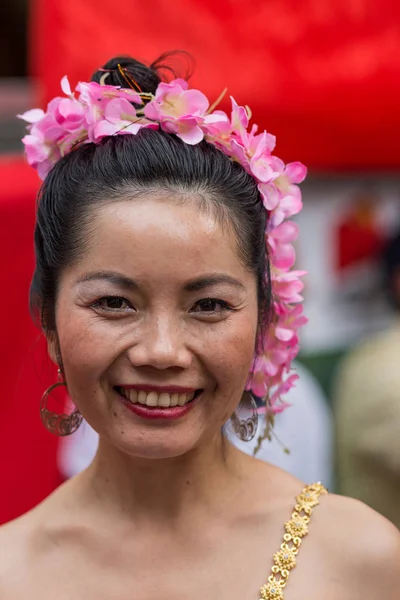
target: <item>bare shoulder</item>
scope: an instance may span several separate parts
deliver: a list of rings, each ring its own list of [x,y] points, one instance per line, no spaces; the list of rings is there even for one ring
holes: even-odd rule
[[[18,518],[0,527],[0,600],[17,600],[28,597],[31,590],[31,586],[39,581],[42,574],[46,569],[46,562],[50,552],[57,548],[57,541],[54,533],[63,526],[65,511],[62,516],[61,522],[56,510],[60,506],[58,500],[59,494],[55,493],[31,510]]]
[[[33,520],[30,513],[19,518],[0,527],[0,598],[8,598],[7,590],[12,589],[29,563],[29,547],[33,529]]]
[[[347,580],[350,587],[355,587],[354,593],[358,593],[365,600],[383,597],[388,600],[398,598],[398,592],[400,585],[400,532],[396,527],[381,515],[357,500],[329,494],[321,499],[320,505],[313,515],[313,530],[318,538],[327,560],[331,563],[336,572],[342,573]]]
[[[2,560],[0,563],[0,569],[4,563],[4,559],[13,555],[15,550],[20,551],[21,549],[21,545],[29,530],[31,528],[32,520],[28,512],[27,514],[12,521],[0,526],[0,546],[2,553]]]

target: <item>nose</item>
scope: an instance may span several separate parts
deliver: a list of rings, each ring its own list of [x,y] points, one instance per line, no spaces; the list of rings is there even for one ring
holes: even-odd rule
[[[131,364],[135,367],[152,367],[159,370],[174,369],[186,369],[191,365],[192,357],[191,353],[186,344],[184,333],[178,322],[167,315],[151,319],[141,332],[140,339],[129,349],[129,356]]]

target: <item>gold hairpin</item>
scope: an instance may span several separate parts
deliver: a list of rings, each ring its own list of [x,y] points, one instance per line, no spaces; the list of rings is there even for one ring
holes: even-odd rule
[[[133,89],[141,94],[142,90],[139,85],[126,69],[121,66],[121,64],[117,65],[119,72],[126,82],[131,89]]]

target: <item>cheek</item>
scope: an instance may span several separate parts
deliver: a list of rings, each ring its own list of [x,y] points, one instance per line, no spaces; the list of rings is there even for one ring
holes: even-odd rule
[[[116,345],[110,336],[110,331],[98,326],[95,319],[91,318],[79,309],[71,308],[66,312],[61,305],[57,315],[57,331],[65,373],[69,387],[77,385],[96,380],[104,370],[106,363],[110,364],[114,359],[112,352]]]
[[[224,327],[219,330],[218,335],[213,335],[208,344],[206,349],[208,362],[211,371],[214,371],[218,385],[227,395],[236,397],[234,402],[239,400],[250,370],[254,356],[257,327],[257,319],[251,312],[233,315],[232,319],[224,324]]]

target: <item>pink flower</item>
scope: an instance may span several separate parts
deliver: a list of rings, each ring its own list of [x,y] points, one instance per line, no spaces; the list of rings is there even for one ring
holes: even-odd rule
[[[304,271],[291,271],[287,272],[283,272],[275,274],[272,274],[273,290],[274,295],[279,297],[284,302],[292,304],[293,303],[302,302],[303,298],[300,294],[304,287],[303,282],[298,278],[307,273]]]
[[[300,184],[306,177],[307,173],[307,169],[302,163],[298,162],[293,162],[286,165],[284,173],[284,176],[286,176],[290,183]]]
[[[55,110],[54,116],[58,123],[63,126],[66,131],[74,131],[82,126],[84,122],[84,107],[77,101],[73,99],[61,99]]]
[[[76,91],[79,92],[79,101],[83,107],[87,126],[89,140],[93,142],[97,140],[94,131],[98,124],[104,117],[106,107],[112,101],[118,99],[123,99],[127,101],[138,105],[142,105],[142,100],[139,94],[133,90],[129,89],[124,89],[117,86],[101,85],[96,82],[81,82],[76,86]],[[99,139],[104,136],[100,136]]]
[[[29,134],[22,139],[24,145],[28,163],[32,166],[37,169],[39,175],[43,180],[53,165],[62,155],[58,142],[62,139],[64,132],[63,128],[58,124],[53,115],[43,113],[43,116],[31,124],[29,128]],[[26,118],[32,118],[33,114],[29,114]],[[25,114],[20,116],[25,119]]]
[[[275,144],[275,137],[270,135],[265,130],[262,134],[255,135],[256,129],[253,128],[249,134],[245,129],[239,130],[238,135],[234,136],[231,143],[231,152],[235,159],[239,161],[246,170],[261,183],[268,183],[280,175],[283,170],[283,162],[270,154]]]
[[[73,96],[67,77],[62,77],[61,86],[63,91],[68,97],[57,97],[50,101],[45,112],[40,109],[33,109],[19,116],[29,123],[29,134],[23,137],[28,163],[37,169],[39,176],[44,179],[54,164],[65,154],[70,151],[73,145],[85,131],[84,126],[84,111],[82,106]]]
[[[278,206],[281,199],[281,195],[279,191],[273,183],[259,183],[258,187],[264,206],[267,210],[271,212],[275,210]]]
[[[291,374],[287,379],[282,381],[277,387],[272,394],[269,399],[269,404],[274,414],[282,413],[281,412],[291,405],[287,403],[282,401],[282,396],[285,395],[294,387],[295,383],[300,377],[296,374]]]
[[[204,121],[209,104],[206,96],[197,90],[188,90],[187,82],[180,79],[176,79],[170,83],[162,83],[158,86],[154,100],[148,103],[144,109],[144,114],[148,119],[160,122],[163,130],[169,133],[174,133],[186,143],[193,145],[199,143],[204,137],[204,132],[200,126]]]
[[[115,135],[116,133],[123,134],[136,134],[142,128],[147,128],[158,129],[158,123],[147,121],[137,116],[135,109],[129,101],[123,98],[116,98],[111,100],[105,105],[104,114],[104,118],[96,123],[91,133],[92,141],[97,142],[104,137]]]
[[[220,147],[225,145],[225,143],[229,141],[231,135],[232,129],[228,115],[222,111],[217,110],[212,113],[205,116],[202,124],[202,128],[206,138],[209,143],[213,143]]]
[[[281,224],[286,219],[298,213],[302,208],[302,201],[300,189],[294,185],[291,188],[291,193],[280,198],[277,204],[271,212],[269,228],[270,231]]]
[[[250,160],[250,170],[260,183],[268,183],[274,180],[282,173],[284,167],[283,162],[271,155],[271,150],[270,150],[272,143],[266,131],[256,136],[251,142],[249,150],[252,151],[252,156]]]
[[[271,230],[271,232],[266,234],[266,240],[269,247],[269,251],[273,254],[274,258],[273,260],[275,268],[286,271],[294,265],[296,256],[294,247],[292,246],[291,242],[295,241],[298,235],[298,224],[288,221],[282,223],[275,228]]]
[[[243,133],[247,129],[249,122],[248,114],[245,108],[238,105],[232,96],[231,99],[232,108],[231,117],[231,125],[233,132],[238,134]]]
[[[290,308],[281,305],[276,309],[280,314],[279,324],[275,327],[275,336],[281,341],[286,343],[295,341],[297,345],[297,333],[298,329],[307,324],[308,320],[303,314],[303,308],[301,304],[298,304]],[[293,346],[292,342],[289,346]]]
[[[276,227],[286,219],[298,213],[302,208],[302,203],[301,192],[296,184],[301,182],[305,178],[307,171],[303,164],[298,162],[289,163],[281,170],[281,174],[276,177],[273,182],[276,191],[272,191],[271,187],[267,187],[262,184],[259,185],[260,192],[266,199],[274,197],[274,201],[269,205],[276,204],[272,209],[271,222],[271,228]],[[276,203],[276,192],[281,197]],[[276,164],[276,172],[280,169]]]
[[[190,145],[194,145],[199,143],[203,140],[204,136],[203,130],[199,127],[200,119],[196,117],[188,116],[183,116],[175,121],[167,118],[161,122],[162,129],[168,133],[175,134],[186,143]]]
[[[119,86],[102,85],[95,82],[81,82],[76,86],[76,90],[80,95],[78,100],[87,106],[96,106],[103,109],[110,100],[117,99],[125,99],[130,102],[141,106],[143,102],[139,94],[133,90],[117,87]]]
[[[82,127],[84,120],[84,108],[80,102],[76,100],[72,91],[67,77],[64,76],[61,81],[61,87],[63,92],[68,96],[67,98],[57,97],[50,101],[47,107],[46,115],[53,118],[58,124],[62,126],[65,131],[75,131],[81,127]]]
[[[37,170],[39,177],[44,180],[56,160],[62,156],[58,152],[58,157],[52,153],[51,148],[46,143],[42,137],[31,135],[29,134],[23,137],[22,141],[25,147],[25,151],[28,163]]]

